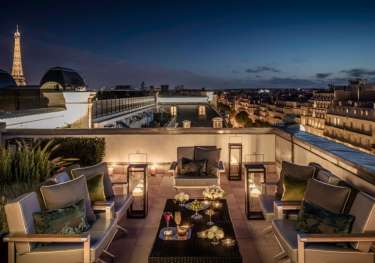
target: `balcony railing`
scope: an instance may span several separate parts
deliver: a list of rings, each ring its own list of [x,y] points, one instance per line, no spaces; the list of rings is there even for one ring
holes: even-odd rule
[[[336,115],[347,117],[372,121],[375,121],[375,111],[371,108],[367,108],[351,107],[349,108],[342,106],[338,107],[332,107],[328,109],[327,114]]]
[[[94,101],[93,106],[93,119],[117,113],[131,111],[147,106],[151,106],[155,105],[155,98],[152,96],[148,96],[146,97],[135,97],[115,99],[110,99],[98,100]]]
[[[356,133],[361,135],[372,136],[372,131],[370,130],[368,131],[353,127],[352,127],[345,125],[336,125],[332,123],[327,123],[326,121],[326,126],[334,127],[335,128],[344,130]]]

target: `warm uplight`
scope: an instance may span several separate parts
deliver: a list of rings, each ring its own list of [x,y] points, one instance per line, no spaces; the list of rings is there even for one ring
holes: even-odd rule
[[[152,164],[150,168],[150,172],[152,176],[156,175],[156,164]]]
[[[114,167],[113,166],[109,166],[108,169],[108,175],[111,176],[113,175]]]
[[[143,195],[143,188],[137,186],[137,188],[136,186],[132,192],[133,196],[136,197],[142,197]]]

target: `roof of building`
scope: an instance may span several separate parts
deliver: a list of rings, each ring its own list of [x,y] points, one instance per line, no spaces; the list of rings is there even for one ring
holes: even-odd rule
[[[3,88],[13,86],[17,86],[15,81],[11,75],[7,72],[3,70],[0,69],[0,88]]]
[[[83,87],[87,87],[83,79],[79,74],[79,73],[72,69],[61,67],[53,67],[48,70],[44,75],[41,80],[40,84],[41,86],[46,83],[49,82],[53,82],[57,83],[61,85],[63,89],[78,89]]]

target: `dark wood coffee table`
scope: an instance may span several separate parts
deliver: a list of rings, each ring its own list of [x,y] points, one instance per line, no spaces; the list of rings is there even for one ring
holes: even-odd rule
[[[235,263],[241,263],[242,259],[237,242],[233,247],[226,247],[221,244],[215,246],[211,244],[209,240],[197,238],[197,232],[210,228],[206,224],[209,218],[203,211],[199,214],[203,215],[202,220],[196,221],[192,220],[191,216],[194,212],[185,208],[181,208],[174,200],[168,199],[165,206],[164,211],[169,211],[173,213],[176,211],[181,210],[182,224],[187,223],[192,224],[192,228],[191,239],[182,241],[168,240],[163,240],[159,238],[159,233],[162,228],[167,226],[162,215],[162,217],[155,240],[147,262],[152,263]],[[235,239],[235,235],[232,223],[230,217],[226,200],[221,200],[222,207],[216,211],[216,213],[212,218],[216,225],[223,229],[226,237],[230,237]],[[170,221],[170,226],[175,226],[174,221]]]

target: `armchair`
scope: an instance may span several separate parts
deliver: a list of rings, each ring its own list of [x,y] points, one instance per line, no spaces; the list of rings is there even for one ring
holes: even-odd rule
[[[284,161],[282,163],[282,169],[280,173],[280,177],[278,182],[267,182],[262,186],[264,191],[259,197],[260,206],[264,217],[268,222],[275,218],[276,212],[278,217],[285,216],[279,212],[286,211],[291,212],[297,210],[301,202],[280,201],[281,197],[283,193],[282,178],[287,174],[291,174],[295,176],[300,176],[304,178],[309,178],[313,177],[316,168],[311,166],[306,166],[298,165]],[[273,189],[271,195],[269,192],[270,187]],[[271,230],[271,228],[267,228],[266,231]],[[297,207],[297,208],[292,209],[292,206]],[[278,207],[273,206],[277,203]],[[283,210],[279,209],[284,206]],[[286,209],[287,206],[290,209]]]
[[[211,185],[220,185],[220,173],[224,172],[224,167],[223,162],[220,161],[220,149],[217,149],[216,146],[194,146],[190,147],[177,147],[177,161],[173,162],[170,167],[169,171],[173,173],[173,184],[175,189],[187,188],[194,189],[204,188]],[[182,158],[185,158],[193,160],[199,160],[206,159],[208,164],[211,165],[211,175],[209,172],[205,175],[185,175],[181,174]]]
[[[103,252],[110,254],[107,249],[116,232],[116,228],[114,219],[97,210],[97,219],[90,228],[88,232],[77,235],[39,234],[35,233],[34,228],[33,213],[41,211],[40,204],[36,193],[32,192],[23,195],[5,205],[5,211],[9,228],[9,235],[4,238],[4,241],[8,243],[9,262],[74,262],[82,262],[86,263],[100,261],[99,257]],[[42,246],[36,246],[35,243],[46,243]]]
[[[375,199],[361,191],[356,197],[350,210],[350,214],[355,217],[351,233],[347,234],[299,234],[296,229],[296,222],[292,220],[282,219],[277,219],[272,221],[272,225],[276,238],[279,243],[282,252],[274,258],[279,260],[288,256],[292,262],[300,263],[319,262],[341,262],[346,263],[369,262],[373,263],[375,258],[374,252],[371,252],[371,247],[375,240]],[[338,246],[339,243],[350,243],[346,246]]]
[[[100,163],[95,165],[87,167],[83,167],[71,170],[73,178],[80,176],[82,174],[89,177],[94,176],[100,173],[104,175],[106,179],[105,183],[110,190],[106,194],[111,196],[109,200],[105,202],[96,202],[92,205],[97,208],[101,206],[107,207],[109,203],[113,203],[113,209],[115,216],[116,224],[117,228],[121,230],[126,233],[128,232],[125,228],[118,224],[119,220],[123,217],[133,201],[133,197],[131,193],[127,193],[127,182],[123,181],[112,181],[108,173],[107,163]]]

